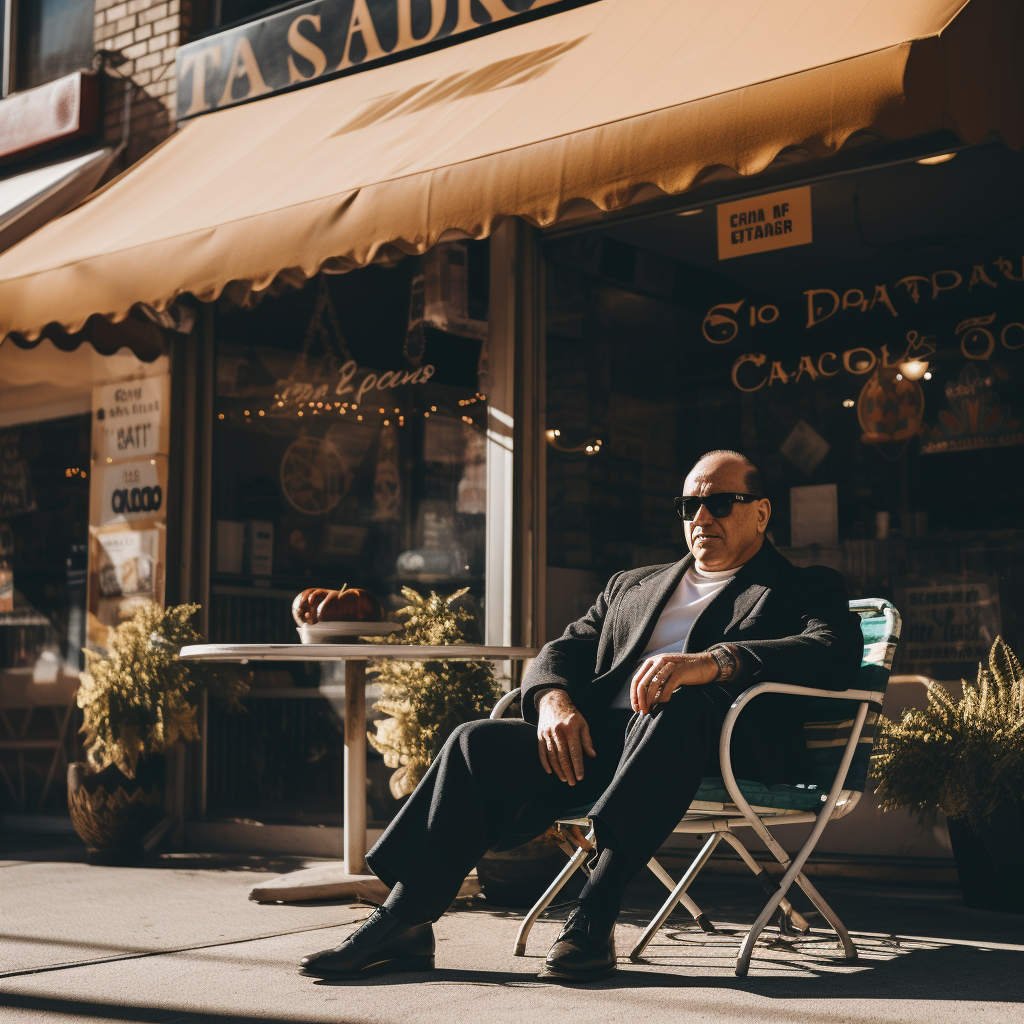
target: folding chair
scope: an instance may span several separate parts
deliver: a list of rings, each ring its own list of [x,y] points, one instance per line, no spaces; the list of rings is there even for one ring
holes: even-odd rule
[[[687,812],[674,832],[709,836],[678,884],[653,857],[647,866],[671,893],[628,956],[635,963],[680,901],[702,929],[712,933],[714,927],[686,892],[722,840],[734,849],[764,887],[770,899],[742,942],[735,968],[736,976],[746,976],[756,939],[778,911],[780,932],[806,934],[810,928],[785,897],[795,881],[841,939],[846,959],[857,959],[857,950],[844,925],[801,871],[828,822],[854,810],[866,784],[877,713],[870,705],[881,706],[900,632],[900,615],[892,604],[879,598],[850,601],[850,608],[860,615],[865,650],[854,689],[837,691],[770,682],[756,684],[737,697],[724,719],[720,742],[721,778],[705,778]],[[753,700],[764,693],[781,693],[813,698],[805,713],[804,731],[808,749],[809,777],[804,783],[770,786],[735,778],[731,768],[730,741],[738,715]],[[531,927],[577,869],[582,868],[595,836],[589,815],[590,805],[572,810],[555,823],[570,861],[522,922],[513,954],[523,956]],[[733,830],[749,826],[785,870],[777,884],[747,850]],[[811,834],[792,859],[769,831],[769,826],[813,823]],[[519,694],[515,689],[497,703],[490,716],[501,719]],[[850,702],[856,702],[856,713],[850,718]]]

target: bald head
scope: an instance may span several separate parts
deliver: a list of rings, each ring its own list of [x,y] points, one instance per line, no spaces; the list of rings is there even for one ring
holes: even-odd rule
[[[703,468],[705,463],[718,467],[733,465],[742,478],[742,491],[762,497],[765,492],[762,474],[758,468],[749,457],[739,452],[731,450],[713,450],[702,456],[694,465],[687,477]],[[684,482],[684,493],[691,493],[686,491]]]
[[[684,533],[699,570],[722,571],[740,567],[761,549],[770,515],[770,503],[763,496],[764,491],[760,472],[749,458],[735,451],[717,450],[705,454],[691,469],[684,482],[682,495],[706,497],[715,494],[732,494],[751,495],[759,500],[744,503],[735,502],[727,514],[718,518],[712,516],[705,505],[701,505],[697,514],[692,520],[684,521]]]

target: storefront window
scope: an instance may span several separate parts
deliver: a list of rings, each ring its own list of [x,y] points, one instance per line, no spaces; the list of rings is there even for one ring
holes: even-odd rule
[[[92,0],[13,0],[17,9],[17,58],[15,64],[18,89],[28,89],[48,83],[80,69],[91,69],[94,51],[93,35],[95,6]]]
[[[0,347],[0,713],[0,804],[6,812],[66,814],[65,765],[81,752],[75,701],[85,645],[103,645],[107,628],[128,616],[139,599],[163,599],[163,494],[166,490],[167,356],[160,354],[160,333],[154,328],[156,345],[146,363],[115,342],[112,355],[103,355],[89,343],[66,337],[60,350],[50,340],[19,344],[9,337]],[[164,484],[156,501],[150,488],[145,510],[129,507],[146,488],[129,483],[150,473]],[[142,410],[137,395],[154,390],[162,397]],[[161,535],[149,558],[143,556],[149,534]],[[144,438],[148,446],[141,457],[136,450]]]
[[[1024,423],[1024,255],[1019,244],[1021,158],[994,144],[947,159],[864,172],[767,196],[642,220],[552,243],[547,248],[547,424],[556,434],[548,450],[548,636],[555,635],[618,569],[678,559],[687,550],[670,503],[688,466],[704,451],[726,447],[748,453],[761,464],[773,505],[770,538],[796,564],[829,564],[845,573],[852,595],[894,599],[905,621],[897,669],[947,679],[973,673],[998,632],[1019,644],[1024,605],[1016,582],[1024,566]]]
[[[39,682],[66,674],[78,677],[85,640],[86,547],[88,539],[90,418],[87,414],[0,428],[0,663],[5,673]]]
[[[446,594],[468,587],[464,605],[474,614],[468,633],[482,641],[485,539],[487,245],[452,242],[392,267],[372,267],[345,275],[319,275],[303,288],[263,299],[254,309],[235,308],[218,314],[213,483],[213,560],[210,639],[239,642],[297,642],[290,606],[295,593],[309,587],[360,587],[373,591],[388,612],[404,606],[403,587]],[[260,733],[259,743],[231,739],[243,726],[226,722],[214,746],[238,743],[237,760],[212,750],[209,813],[323,821],[339,811],[341,725],[331,700],[290,702],[284,694],[279,709],[290,725],[249,723]],[[335,666],[295,665],[257,674],[256,687],[276,690],[329,685],[338,675]],[[254,778],[270,770],[266,788],[245,788],[215,766]],[[304,767],[311,747],[319,750],[320,775]],[[265,747],[276,751],[271,761],[257,753]],[[258,792],[270,795],[256,808]]]

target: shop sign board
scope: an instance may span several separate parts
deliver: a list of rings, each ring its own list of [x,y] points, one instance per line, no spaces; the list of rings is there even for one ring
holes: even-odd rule
[[[96,387],[93,391],[92,463],[90,481],[90,528],[88,604],[88,635],[91,642],[102,643],[106,627],[115,626],[131,616],[138,605],[148,600],[162,603],[166,570],[165,562],[169,428],[170,376],[128,379]]]
[[[165,481],[161,480],[167,459],[161,457],[107,465],[102,471],[102,484],[99,490],[99,507],[97,515],[99,525],[117,522],[131,522],[146,518],[163,518],[165,514]]]
[[[176,62],[179,120],[246,101],[372,67],[395,55],[412,56],[431,44],[503,22],[505,28],[560,0],[315,0],[178,47]],[[526,67],[515,61],[509,77],[521,76]]]
[[[717,210],[718,256],[720,260],[812,243],[812,214],[810,185],[796,188],[719,204]]]
[[[166,422],[168,377],[156,377],[125,381],[97,388],[94,394],[94,401],[96,458],[101,461],[132,459],[139,456],[150,456],[167,451]]]
[[[970,580],[952,580],[944,583],[933,579],[921,585],[909,584],[896,587],[895,601],[903,620],[898,657],[902,666],[986,661],[992,644],[1001,631],[998,577],[975,577]]]

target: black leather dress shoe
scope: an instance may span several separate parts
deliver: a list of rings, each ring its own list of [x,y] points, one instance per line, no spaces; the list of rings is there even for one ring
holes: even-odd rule
[[[430,922],[410,926],[379,906],[370,917],[339,946],[304,957],[301,962],[302,972],[308,975],[333,980],[356,980],[382,974],[432,970],[434,966],[435,940]]]
[[[614,923],[610,929],[606,929],[595,922],[584,904],[580,904],[571,914],[548,954],[545,966],[539,977],[579,981],[594,981],[610,976],[616,969],[616,958],[614,942]]]

